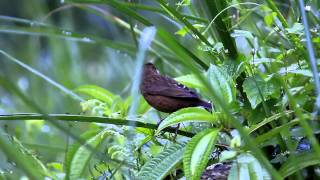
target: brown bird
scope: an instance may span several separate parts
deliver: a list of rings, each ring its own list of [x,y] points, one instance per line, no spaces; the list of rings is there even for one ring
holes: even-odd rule
[[[203,101],[199,97],[196,92],[181,84],[169,77],[161,75],[154,65],[151,63],[146,63],[143,68],[142,81],[140,85],[140,90],[143,96],[149,105],[153,107],[159,111],[169,113],[174,112],[182,108],[200,106],[205,108],[206,110],[211,111],[212,107],[211,103]]]

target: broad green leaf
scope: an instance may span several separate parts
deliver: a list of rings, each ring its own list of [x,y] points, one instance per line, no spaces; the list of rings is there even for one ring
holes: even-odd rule
[[[112,159],[116,159],[122,161],[128,158],[129,158],[127,153],[124,151],[124,147],[125,148],[127,147],[120,145],[116,144],[114,145],[113,145],[109,147],[107,153],[108,151],[108,153]]]
[[[207,129],[203,131],[194,136],[188,143],[185,150],[183,157],[184,172],[187,179],[195,180],[200,179],[200,177],[208,162],[210,154],[211,154],[214,147],[219,130],[220,129]]]
[[[173,144],[169,147],[165,149],[155,157],[148,161],[141,169],[138,174],[136,179],[140,180],[147,180],[162,179],[173,170],[174,167],[181,162],[184,150],[185,150],[185,144],[180,144],[176,143],[178,144]]]
[[[70,146],[69,145],[68,151],[65,157],[65,166],[64,164],[66,174],[65,179],[68,180],[70,179],[71,163],[74,156],[77,150],[81,145],[79,143],[75,143]],[[98,130],[89,130],[80,136],[80,138],[86,139],[90,139],[91,138],[97,134],[98,134]]]
[[[291,175],[300,170],[309,166],[316,165],[320,164],[320,158],[315,154],[317,153],[304,153],[302,154],[292,154],[288,160],[282,165],[279,171],[283,178],[285,178]]]
[[[86,168],[94,152],[90,150],[84,145],[79,146],[78,144],[71,149],[72,152],[70,154],[69,160],[68,160],[70,164],[67,165],[71,166],[67,168],[71,169],[69,171],[70,173],[68,178],[72,180],[74,179],[78,179],[83,175],[86,170]],[[103,131],[99,133],[88,139],[86,144],[91,146],[92,148],[96,149],[103,141],[106,135],[108,135],[108,131]],[[86,136],[90,136],[94,134],[94,132],[91,133]]]
[[[79,92],[90,96],[94,98],[102,101],[108,104],[108,105],[112,105],[114,99],[114,95],[110,92],[98,86],[92,85],[84,85],[75,89],[76,92]]]
[[[267,172],[256,159],[251,154],[247,153],[243,153],[238,156],[236,161],[233,164],[230,170],[229,177],[228,175],[228,180],[239,179],[244,180],[248,179],[253,180],[271,180],[271,177]]]
[[[221,115],[222,114],[213,112],[213,114],[202,108],[198,107],[189,107],[191,108],[187,108],[181,109],[171,114],[165,119],[162,121],[157,130],[156,133],[158,133],[163,129],[169,126],[184,122],[208,122],[213,123],[217,121],[221,116]]]
[[[192,74],[187,74],[189,75],[186,75],[175,78],[175,80],[184,85],[191,88],[197,88],[203,91],[205,88],[202,82],[200,81],[199,80],[196,75]]]
[[[237,153],[236,151],[230,150],[224,150],[224,152],[223,150],[219,156],[219,161],[222,162],[226,160],[232,159],[232,158],[236,157]]]
[[[280,94],[280,86],[279,86],[275,83],[273,83],[272,79],[268,81],[264,81],[260,76],[256,75],[256,76],[246,78],[243,84],[243,89],[245,93],[246,93],[252,108],[255,109],[264,99],[265,101],[271,98],[278,98]]]
[[[208,72],[208,76],[210,84],[214,90],[216,94],[228,104],[231,104],[236,98],[236,92],[235,85],[231,76],[228,75],[227,72],[223,71],[223,69],[219,67],[214,65],[210,65]]]

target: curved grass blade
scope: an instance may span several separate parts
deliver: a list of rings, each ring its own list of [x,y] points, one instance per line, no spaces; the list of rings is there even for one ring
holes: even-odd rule
[[[128,2],[122,2],[122,4],[128,7],[141,10],[149,11],[159,13],[166,15],[167,14],[166,11],[165,11],[161,9],[150,6],[145,5],[143,4]],[[180,14],[184,17],[188,19],[193,20],[204,23],[208,23],[208,20],[204,18],[193,16],[186,14]]]
[[[272,129],[273,130],[268,131],[268,132],[261,135],[256,138],[255,140],[257,144],[260,144],[275,137],[276,137],[277,134],[281,132],[285,129],[289,128],[294,125],[298,124],[300,122],[296,119],[294,120],[293,120],[285,124]]]
[[[216,24],[217,28],[216,29],[219,35],[219,38],[222,42],[225,48],[228,49],[229,53],[228,54],[231,58],[236,59],[238,56],[237,48],[234,40],[231,36],[228,27],[227,29],[227,24],[224,20],[224,19],[228,19],[228,14],[225,12],[224,11],[221,15],[217,16],[216,20]],[[219,15],[220,10],[225,8],[227,7],[226,3],[228,2],[224,1],[216,1],[206,0],[205,3],[208,8],[211,18],[215,17],[218,13]]]
[[[104,46],[108,47],[125,52],[131,55],[135,52],[135,48],[134,47],[124,43],[122,43],[111,41],[94,36],[90,35],[79,34],[74,32],[58,29],[54,27],[47,27],[41,26],[29,27],[7,26],[0,26],[0,33],[18,34],[23,35],[43,36],[55,38],[59,38],[80,42],[89,43],[100,44]]]
[[[320,160],[319,156],[315,153],[304,153],[306,154],[301,154],[293,155],[282,165],[279,171],[283,178],[285,178],[293,174],[298,171],[303,169],[309,166],[316,165],[320,164]]]
[[[176,18],[180,21],[190,30],[203,42],[208,46],[213,47],[213,45],[209,43],[209,42],[197,29],[178,12],[173,8],[167,5],[165,1],[163,0],[157,0],[163,8],[169,12]]]
[[[290,110],[276,114],[272,115],[273,116],[264,119],[264,120],[257,124],[250,127],[249,132],[250,133],[252,133],[258,129],[271,122],[278,119],[283,116],[288,115],[293,113],[293,111]]]

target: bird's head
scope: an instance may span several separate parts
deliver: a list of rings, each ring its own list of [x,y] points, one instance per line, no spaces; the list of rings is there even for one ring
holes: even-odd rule
[[[146,75],[156,74],[160,74],[159,73],[155,66],[153,66],[155,65],[151,63],[147,63],[145,64],[144,65],[143,69],[143,73],[144,77]]]

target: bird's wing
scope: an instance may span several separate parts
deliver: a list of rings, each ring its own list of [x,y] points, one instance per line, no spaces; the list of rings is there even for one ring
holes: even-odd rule
[[[153,80],[153,85],[149,86],[147,89],[148,94],[165,96],[169,97],[182,98],[193,98],[198,99],[199,97],[195,91],[181,84],[174,80],[169,77],[163,76],[158,76],[154,82]]]

